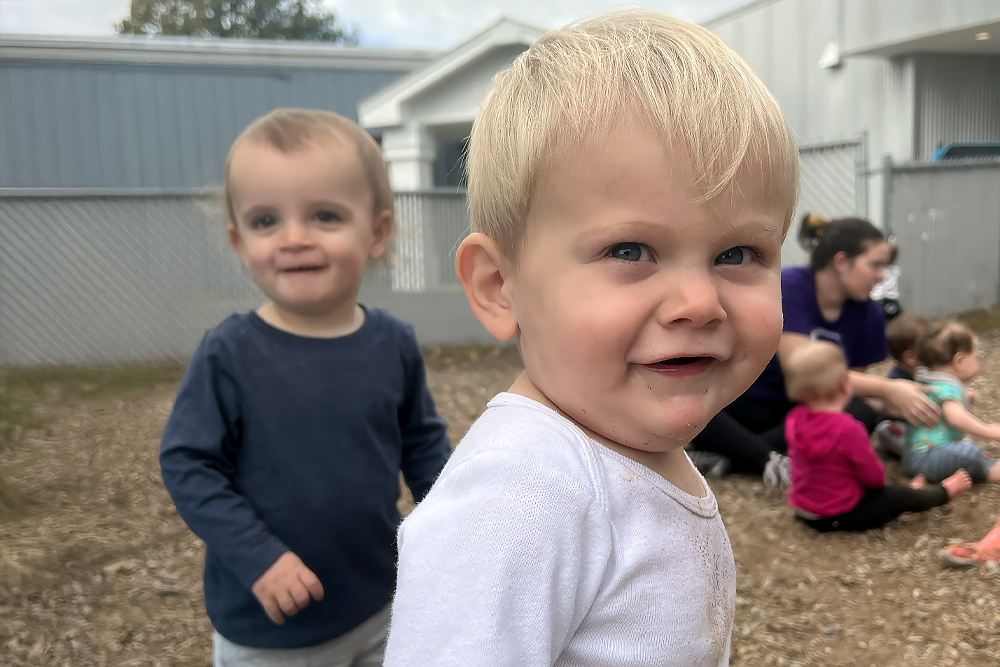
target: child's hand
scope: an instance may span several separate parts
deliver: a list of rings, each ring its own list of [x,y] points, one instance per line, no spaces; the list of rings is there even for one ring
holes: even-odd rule
[[[966,389],[966,393],[969,404],[975,404],[978,399],[978,393],[973,389]]]
[[[284,623],[285,615],[292,616],[310,604],[312,599],[319,601],[323,599],[324,592],[321,583],[315,574],[307,568],[297,555],[289,551],[281,555],[277,561],[253,584],[252,591],[259,601],[272,621],[279,625]]]

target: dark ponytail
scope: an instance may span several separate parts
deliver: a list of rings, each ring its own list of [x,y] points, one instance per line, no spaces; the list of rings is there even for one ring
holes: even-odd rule
[[[843,252],[849,259],[853,259],[866,252],[871,245],[885,240],[883,233],[870,222],[859,218],[844,218],[827,220],[814,213],[803,215],[798,234],[798,240],[801,246],[811,254],[810,267],[815,272],[828,267],[838,253]]]

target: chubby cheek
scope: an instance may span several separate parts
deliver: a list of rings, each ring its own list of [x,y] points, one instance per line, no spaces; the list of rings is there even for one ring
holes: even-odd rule
[[[340,275],[346,277],[357,277],[363,274],[367,259],[367,255],[357,251],[353,252],[345,250],[344,252],[338,253],[331,258],[335,267]]]
[[[747,359],[759,366],[757,372],[761,371],[776,352],[781,336],[783,324],[780,289],[751,290],[741,296],[736,307],[727,311],[734,327],[740,348]]]
[[[581,379],[591,386],[598,377],[607,377],[608,366],[622,361],[625,354],[621,340],[625,334],[622,318],[614,315],[622,312],[622,303],[609,303],[593,285],[584,290],[585,282],[572,280],[555,281],[550,277],[545,280],[553,289],[531,291],[527,302],[522,302],[517,309],[526,361],[531,367],[533,378],[554,389],[556,385],[571,385],[582,391]],[[534,284],[543,284],[540,277]]]
[[[371,246],[370,239],[354,237],[349,237],[326,242],[325,251],[328,258],[335,266],[342,276],[362,274],[368,259],[368,250]]]
[[[268,274],[268,269],[272,266],[271,253],[259,248],[249,248],[241,257],[248,269],[254,277],[263,278]]]

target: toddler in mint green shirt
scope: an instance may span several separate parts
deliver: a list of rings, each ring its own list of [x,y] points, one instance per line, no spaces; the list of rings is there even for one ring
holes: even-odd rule
[[[984,424],[970,412],[970,403],[965,383],[972,381],[979,373],[979,341],[968,327],[957,321],[945,321],[930,326],[917,343],[917,358],[924,367],[917,370],[916,380],[929,386],[928,397],[941,407],[942,418],[931,427],[910,425],[907,430],[906,449],[903,459],[904,470],[912,476],[923,475],[929,482],[938,482],[961,469],[966,469],[974,483],[1000,482],[1000,466],[996,465],[997,461],[967,436],[971,435],[995,440],[1000,439],[1000,424]]]

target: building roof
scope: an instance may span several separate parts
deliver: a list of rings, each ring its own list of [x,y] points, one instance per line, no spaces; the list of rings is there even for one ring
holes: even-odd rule
[[[723,11],[700,22],[701,26],[711,29],[719,24],[729,22],[750,14],[755,12],[767,6],[782,0],[750,0],[731,8]]]
[[[3,60],[62,61],[93,63],[164,64],[188,64],[226,66],[267,66],[335,69],[414,70],[441,56],[439,51],[354,47],[315,42],[213,38],[117,36],[109,37],[77,37],[18,35],[0,35],[0,56]]]
[[[502,18],[482,32],[423,67],[402,78],[361,103],[358,109],[359,123],[365,127],[373,128],[397,126],[403,123],[403,104],[489,52],[499,47],[519,44],[529,46],[539,39],[545,30],[507,18]]]

